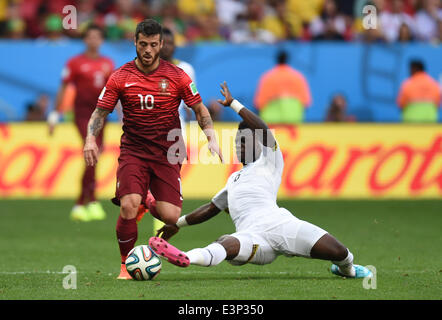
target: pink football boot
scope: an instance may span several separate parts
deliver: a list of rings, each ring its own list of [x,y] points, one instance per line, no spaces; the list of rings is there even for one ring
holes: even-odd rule
[[[185,253],[173,246],[163,239],[158,237],[151,237],[149,240],[149,246],[159,255],[167,259],[171,263],[177,266],[182,267],[188,267],[190,263],[189,259]]]

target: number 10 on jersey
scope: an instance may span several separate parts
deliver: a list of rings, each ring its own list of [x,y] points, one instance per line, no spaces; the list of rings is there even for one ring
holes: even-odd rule
[[[151,109],[154,107],[154,96],[149,94],[145,96],[141,95],[143,94],[138,94],[138,97],[140,97],[141,110],[148,109],[150,110]]]

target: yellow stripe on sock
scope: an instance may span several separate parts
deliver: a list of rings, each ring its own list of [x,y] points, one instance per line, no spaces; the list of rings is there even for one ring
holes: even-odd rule
[[[161,221],[153,217],[153,235],[155,236],[157,232],[157,230],[161,229],[164,225],[165,224]]]

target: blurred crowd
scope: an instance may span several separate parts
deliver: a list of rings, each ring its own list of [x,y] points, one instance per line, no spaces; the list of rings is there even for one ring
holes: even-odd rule
[[[287,40],[297,40],[304,41],[327,40],[377,42],[399,42],[422,41],[440,43],[442,36],[442,0],[56,0],[0,0],[0,37],[17,39],[26,38],[44,38],[53,40],[79,37],[88,23],[93,22],[105,28],[107,40],[133,39],[136,24],[145,18],[154,18],[176,33],[177,44],[182,45],[204,41],[228,41],[236,43],[259,42],[270,43]],[[66,16],[63,12],[63,8],[68,5],[74,5],[77,15],[77,29],[64,29],[63,23]],[[369,4],[376,8],[375,28],[364,28],[364,21],[367,17],[367,12],[363,8]]]

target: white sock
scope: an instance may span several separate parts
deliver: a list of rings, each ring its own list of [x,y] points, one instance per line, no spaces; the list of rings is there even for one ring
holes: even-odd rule
[[[225,248],[220,244],[215,242],[211,244],[204,248],[199,248],[193,249],[185,253],[189,259],[191,264],[203,266],[213,266],[217,265],[222,262],[226,258],[227,254]]]
[[[331,261],[338,266],[341,273],[348,276],[354,277],[355,275],[355,270],[353,266],[353,255],[347,248],[348,253],[347,257],[344,260],[340,261]]]

